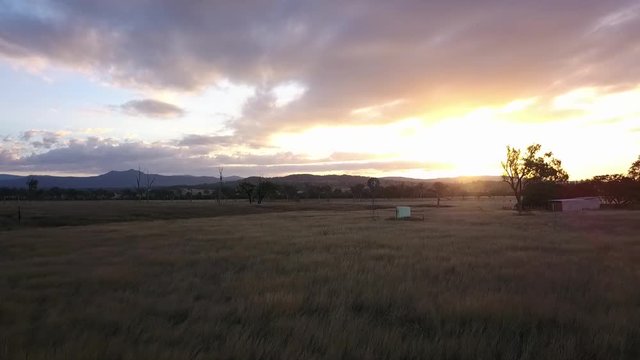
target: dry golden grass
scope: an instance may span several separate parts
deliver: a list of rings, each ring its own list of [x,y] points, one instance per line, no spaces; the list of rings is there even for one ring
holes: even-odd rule
[[[449,208],[424,208],[426,221],[392,221],[371,219],[369,211],[337,211],[333,205],[326,205],[327,211],[275,212],[239,216],[101,224],[84,226],[20,229],[0,232],[0,359],[21,359],[208,359],[301,358],[336,359],[424,358],[441,359],[640,359],[640,212],[609,211],[572,214],[535,213],[531,216],[516,216],[492,201],[462,201]]]

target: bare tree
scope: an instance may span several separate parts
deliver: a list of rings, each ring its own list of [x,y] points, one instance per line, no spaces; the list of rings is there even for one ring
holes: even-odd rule
[[[511,188],[516,199],[518,212],[521,213],[523,209],[523,192],[529,183],[546,181],[557,182],[563,182],[568,180],[568,175],[562,168],[560,160],[554,158],[552,152],[545,153],[541,156],[538,156],[538,152],[542,149],[540,144],[534,144],[527,147],[527,152],[523,155],[521,150],[507,145],[507,160],[501,163],[504,171],[503,179]]]
[[[375,198],[376,192],[380,185],[380,183],[379,179],[375,178],[369,178],[367,182],[367,187],[369,188],[371,197],[371,202],[372,216],[376,215],[375,214]]]
[[[425,184],[421,182],[416,185],[417,194],[416,192],[416,194],[418,198],[422,199],[424,196]]]
[[[148,170],[145,175],[145,187],[146,199],[148,203],[149,199],[150,191],[156,179],[156,175],[150,175]]]
[[[142,175],[142,171],[139,165],[136,175],[136,192],[138,199],[138,200],[142,200]]]
[[[218,166],[219,176],[219,184],[217,196],[217,202],[220,206],[221,202],[222,193],[223,179],[223,168],[221,165],[219,168]]]
[[[150,174],[148,170],[143,170],[139,165],[136,175],[136,193],[139,200],[146,199],[148,202],[150,198],[150,192],[154,183],[156,179],[156,175]]]

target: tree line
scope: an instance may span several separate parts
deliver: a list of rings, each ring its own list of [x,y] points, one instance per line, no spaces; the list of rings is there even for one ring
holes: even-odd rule
[[[503,180],[508,185],[515,199],[517,211],[521,212],[526,208],[539,208],[546,207],[550,199],[556,199],[595,196],[600,197],[606,206],[615,207],[640,206],[640,156],[631,165],[627,174],[621,174],[599,175],[587,180],[575,182],[568,182],[569,174],[563,169],[561,160],[554,157],[552,152],[541,153],[541,144],[532,144],[524,151],[507,145],[506,159],[501,163],[504,171]]]
[[[335,199],[369,200],[373,196],[384,199],[395,198],[427,198],[458,197],[464,199],[483,196],[488,197],[510,195],[506,185],[496,181],[476,181],[464,183],[446,182],[378,182],[373,190],[366,182],[337,185],[317,183],[298,183],[276,182],[263,178],[213,184],[205,184],[189,187],[181,186],[157,187],[147,186],[153,182],[142,177],[136,178],[132,188],[118,189],[71,189],[55,187],[42,189],[38,187],[38,179],[30,178],[24,188],[0,188],[0,200],[120,200],[211,200],[226,199],[237,200],[242,199],[259,204],[268,199],[295,201],[310,199],[330,200]]]
[[[474,197],[514,196],[517,211],[546,207],[551,199],[597,196],[601,198],[605,206],[616,207],[640,206],[640,156],[631,165],[626,174],[615,174],[599,175],[587,180],[570,182],[568,173],[563,169],[561,161],[550,152],[542,153],[542,145],[534,144],[523,150],[507,146],[506,159],[501,163],[504,171],[503,182],[491,181],[475,181],[463,183],[449,182],[388,182],[383,184],[378,181],[372,187],[371,179],[365,183],[353,183],[340,186],[314,183],[277,183],[265,178],[249,179],[238,182],[222,183],[222,168],[220,168],[220,183],[188,187],[179,186],[153,188],[154,178],[146,176],[139,170],[132,189],[78,189],[54,188],[39,189],[37,178],[29,177],[23,188],[0,188],[0,199],[5,200],[201,200],[244,199],[251,203],[260,204],[267,199],[298,201],[306,199],[341,199],[366,200],[376,198],[433,198],[440,202],[441,197],[456,197],[462,199]]]

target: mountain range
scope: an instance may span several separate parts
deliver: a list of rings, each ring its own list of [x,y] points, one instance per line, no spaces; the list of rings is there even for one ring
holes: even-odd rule
[[[137,170],[130,169],[125,171],[111,171],[102,175],[83,177],[73,177],[42,175],[36,175],[22,176],[6,174],[0,174],[0,187],[17,188],[26,187],[26,182],[31,178],[38,180],[38,188],[53,188],[51,187],[82,189],[107,189],[130,188],[136,187],[136,180],[139,175]],[[289,184],[318,184],[336,186],[349,186],[360,183],[365,184],[369,177],[346,175],[326,175],[295,174],[286,176],[270,178],[274,183]],[[194,186],[206,184],[218,183],[220,178],[209,176],[173,175],[148,174],[141,173],[141,182],[146,183],[147,178],[154,179],[153,186],[158,187],[185,186]],[[478,177],[468,177],[433,179],[419,179],[400,177],[384,177],[380,178],[382,185],[405,182],[409,183],[422,182],[431,183],[436,181],[449,182],[494,181],[502,180],[497,176],[480,176]],[[238,182],[244,179],[237,176],[223,177],[223,182],[231,183]],[[258,177],[250,177],[245,180],[253,182],[257,181]]]
[[[50,188],[57,187],[62,188],[91,189],[131,188],[136,187],[138,171],[133,169],[124,171],[111,171],[102,175],[83,177],[71,177],[40,175],[20,176],[0,174],[0,187],[8,187],[13,188],[26,187],[26,183],[29,178],[35,178],[38,182],[38,188]],[[146,183],[147,175],[150,179],[154,179],[153,187],[165,187],[182,185],[187,186],[192,186],[209,183],[217,183],[220,178],[208,176],[174,175],[169,175],[148,174],[141,173],[141,183]],[[235,176],[222,178],[226,182],[239,180],[242,178]]]

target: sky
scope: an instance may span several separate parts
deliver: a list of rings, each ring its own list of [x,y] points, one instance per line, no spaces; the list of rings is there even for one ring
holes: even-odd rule
[[[640,1],[608,0],[413,0],[399,1],[377,0],[327,1],[287,0],[152,0],[0,0],[0,173],[89,175],[134,168],[162,174],[216,175],[221,166],[226,176],[278,176],[292,173],[349,174],[427,178],[500,174],[507,145],[523,147],[536,142],[559,158],[573,181],[600,174],[625,173],[640,151]]]

